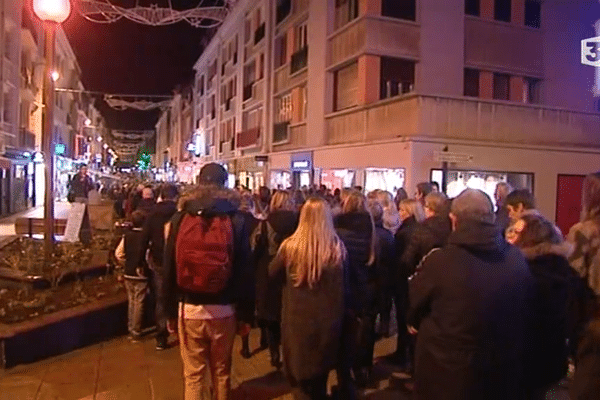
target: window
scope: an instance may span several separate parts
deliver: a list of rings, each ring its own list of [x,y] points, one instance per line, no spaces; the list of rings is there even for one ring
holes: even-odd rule
[[[530,104],[539,104],[541,101],[541,96],[540,92],[541,80],[534,78],[525,78],[525,90],[524,101]]]
[[[414,61],[385,57],[381,57],[381,64],[380,99],[384,99],[413,91],[415,79],[415,63]]]
[[[291,121],[292,117],[292,95],[293,94],[289,93],[279,98],[275,98],[275,113],[274,117],[275,119],[275,123],[278,123]]]
[[[464,96],[479,97],[479,72],[478,70],[466,68],[464,71]]]
[[[358,6],[359,0],[336,0],[335,4],[335,21],[334,28],[336,29],[340,28],[348,23],[358,17]]]
[[[306,67],[307,67],[308,50],[307,33],[307,27],[306,23],[299,25],[294,28],[295,33],[294,36],[294,52],[291,57],[291,64],[290,73],[292,74]]]
[[[277,1],[276,12],[276,23],[278,24],[281,22],[290,14],[291,10],[291,0],[279,0]]]
[[[494,16],[495,20],[507,22],[511,22],[511,0],[494,0]]]
[[[252,21],[247,16],[245,20],[244,33],[244,35],[245,43],[249,43],[252,38]]]
[[[541,4],[539,0],[525,0],[525,25],[534,28],[540,28],[541,22]]]
[[[382,0],[382,15],[388,17],[401,19],[415,21],[416,19],[416,0]]]
[[[494,73],[493,78],[493,99],[500,100],[509,100],[509,96],[510,92],[509,88],[510,80],[510,76],[505,74]]]
[[[281,67],[287,63],[287,38],[286,34],[284,34],[275,39],[275,68]]]
[[[262,121],[262,108],[258,108],[258,109],[243,113],[242,119],[242,131],[245,131],[261,127],[260,126]]]
[[[308,42],[307,37],[307,25],[308,24],[304,23],[295,27],[294,40],[295,38],[294,45],[294,51],[296,52],[305,48],[306,47]]]
[[[199,80],[198,83],[198,91],[199,89],[200,96],[203,96],[205,92],[204,83],[204,75],[202,75]]]
[[[465,0],[465,14],[470,15],[476,16],[480,16],[480,0]]]
[[[334,96],[335,96],[334,101],[335,111],[337,111],[352,107],[358,104],[357,91],[358,93],[358,63],[354,62],[348,66],[336,71],[334,74],[334,85],[335,89]]]
[[[264,78],[264,74],[265,60],[264,53],[261,53],[259,57],[258,72],[258,78],[259,80]]]

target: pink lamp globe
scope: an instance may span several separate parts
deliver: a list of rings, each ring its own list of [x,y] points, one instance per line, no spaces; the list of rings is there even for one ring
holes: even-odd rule
[[[70,0],[33,0],[33,8],[35,15],[43,21],[52,22],[59,24],[65,21],[69,16],[71,12],[71,7]]]

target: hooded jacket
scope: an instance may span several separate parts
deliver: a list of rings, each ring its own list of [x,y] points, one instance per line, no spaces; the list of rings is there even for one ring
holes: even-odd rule
[[[182,210],[176,213],[171,219],[169,233],[165,247],[165,255],[163,265],[166,281],[164,286],[167,314],[172,318],[177,318],[178,300],[190,304],[201,305],[210,304],[235,305],[238,320],[250,323],[253,321],[254,307],[254,272],[251,265],[248,261],[251,255],[249,243],[249,231],[243,216],[229,199],[225,198],[230,191],[224,189],[213,193],[205,193],[199,197],[189,199],[182,204]],[[194,215],[198,215],[201,210],[204,215],[226,214],[231,217],[234,233],[234,249],[232,269],[232,275],[225,289],[216,294],[201,294],[185,292],[176,285],[176,241],[181,221],[186,213]]]
[[[142,251],[144,252],[149,248],[150,252],[150,256],[153,262],[157,266],[162,265],[164,254],[164,247],[165,243],[164,232],[164,226],[170,220],[177,210],[175,202],[167,200],[156,204],[153,209],[144,226],[143,230]]]
[[[566,258],[572,253],[573,246],[567,242],[558,244],[542,243],[535,246],[521,249],[528,262],[530,271],[535,279],[535,296],[533,314],[531,321],[531,343],[529,347],[528,362],[525,369],[526,373],[526,381],[533,390],[545,387],[559,380],[566,375],[568,364],[568,354],[567,339],[569,335],[569,301],[571,293],[574,274]]]
[[[281,210],[275,210],[268,215],[266,221],[261,221],[256,228],[252,236],[251,243],[254,250],[254,254],[257,260],[256,267],[256,309],[258,318],[269,321],[279,321],[281,317],[281,307],[282,285],[276,282],[269,284],[269,265],[275,256],[282,242],[294,233],[297,227],[299,214],[293,211]]]
[[[418,329],[416,354],[415,399],[458,400],[495,400],[518,399],[522,393],[524,352],[533,291],[533,280],[526,261],[518,249],[504,241],[496,227],[492,223],[466,222],[459,225],[449,238],[446,246],[429,254],[409,283],[410,305],[408,323]]]

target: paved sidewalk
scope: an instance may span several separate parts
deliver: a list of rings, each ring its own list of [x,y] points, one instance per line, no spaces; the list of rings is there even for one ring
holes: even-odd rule
[[[33,364],[20,366],[0,372],[0,400],[179,400],[183,398],[183,383],[178,348],[173,348],[160,352],[155,351],[152,337],[134,345],[125,338],[119,338]],[[232,379],[234,399],[263,400],[293,400],[284,377],[269,365],[268,351],[259,352],[247,361],[238,354],[242,343],[237,336],[234,351]],[[393,369],[378,358],[374,371],[378,383],[365,391],[365,399],[380,400],[407,400],[411,397],[401,389],[401,381],[392,376]],[[379,341],[375,355],[380,356],[390,353],[396,340],[392,338]],[[255,330],[251,335],[251,349],[257,348],[259,332]],[[330,385],[336,376],[333,372],[330,377]]]

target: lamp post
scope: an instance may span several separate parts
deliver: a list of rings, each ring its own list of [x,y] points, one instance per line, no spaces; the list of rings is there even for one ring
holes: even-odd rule
[[[46,262],[50,260],[53,252],[54,243],[54,163],[52,141],[54,122],[54,114],[55,92],[54,82],[57,75],[54,69],[55,35],[57,27],[68,18],[71,12],[70,0],[33,0],[33,10],[35,14],[43,23],[45,38],[45,55],[46,63],[44,77],[44,101],[45,109],[42,140],[42,151],[45,163],[45,191],[44,214],[44,254]]]

